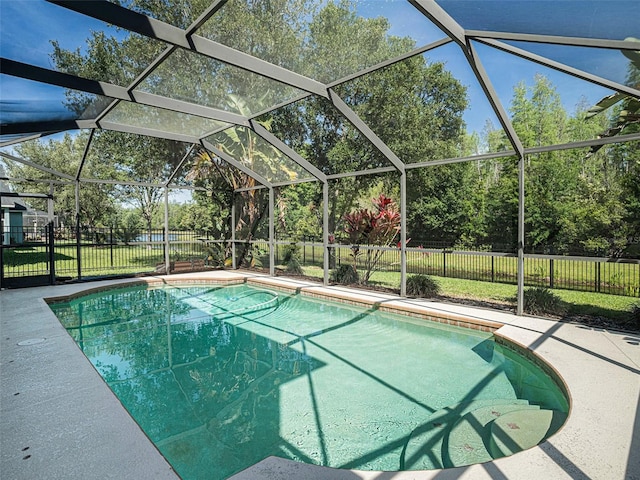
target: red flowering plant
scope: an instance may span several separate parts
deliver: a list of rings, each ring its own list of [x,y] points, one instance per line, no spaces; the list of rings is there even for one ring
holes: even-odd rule
[[[360,246],[364,245],[369,246],[387,247],[393,244],[400,230],[401,217],[396,204],[382,193],[379,197],[372,199],[375,209],[362,209],[346,214],[343,218],[346,224],[344,229],[348,236],[350,242],[354,269],[357,273],[358,258],[362,259],[360,263],[363,267],[363,272],[360,278],[361,283],[367,283],[374,271],[376,271],[379,263],[385,251],[381,249],[365,249],[361,251]]]

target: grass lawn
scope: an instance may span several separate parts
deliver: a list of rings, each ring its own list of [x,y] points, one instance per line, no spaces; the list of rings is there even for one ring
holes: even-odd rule
[[[549,286],[552,282],[556,288],[597,291],[622,295],[637,296],[640,292],[640,266],[636,263],[620,262],[616,261],[604,262],[557,258],[553,259],[525,257],[524,263],[525,285]],[[517,276],[517,267],[518,259],[514,256],[492,256],[479,253],[459,253],[425,252],[410,250],[407,254],[407,274],[417,273],[446,277],[456,277],[491,282],[515,283]],[[380,265],[395,266],[399,272],[400,259],[399,251],[385,251],[380,260]],[[341,247],[335,249],[342,262],[351,262],[348,248]],[[312,260],[322,262],[322,258],[317,256],[321,251],[316,250]],[[359,268],[363,268],[364,255],[359,255]],[[311,258],[308,254],[306,260]]]
[[[86,277],[132,274],[153,271],[157,264],[165,261],[162,245],[134,245],[82,246],[82,275]],[[640,328],[632,324],[629,312],[634,305],[640,304],[638,297],[588,292],[556,288],[552,292],[563,300],[569,316],[585,316],[605,318],[621,327]],[[441,286],[441,297],[454,301],[475,302],[499,308],[516,308],[516,286],[512,284],[494,282],[437,276],[440,270],[430,273]],[[5,277],[47,274],[47,254],[43,247],[26,247],[4,251]],[[57,245],[55,251],[57,276],[75,278],[77,274],[77,251],[75,245]],[[182,260],[193,258],[202,258],[202,243],[185,242],[174,242],[171,248],[171,260]],[[400,273],[393,272],[375,272],[369,281],[372,287],[390,288],[398,292],[400,284]],[[322,267],[308,265],[303,267],[305,275],[321,280],[323,276]],[[464,271],[481,274],[485,266],[478,264],[467,264]],[[448,276],[463,266],[451,257],[448,264]],[[424,256],[424,261],[433,264],[437,256]],[[320,250],[315,248],[313,257]],[[589,270],[587,275],[591,276],[593,272]],[[515,259],[506,258],[510,263]],[[605,264],[602,271],[610,266]],[[481,262],[491,258],[486,256]],[[561,287],[561,281],[555,285]],[[408,268],[417,266],[409,264]]]
[[[640,304],[640,299],[632,297],[606,294],[557,289],[551,291],[564,302],[569,319],[576,316],[584,316],[607,319],[611,325],[623,328],[639,329],[640,325],[634,326],[631,320],[630,310],[635,305]],[[453,301],[476,301],[482,304],[494,304],[497,308],[508,307],[515,309],[517,288],[515,285],[433,276],[440,286],[441,290],[441,297]],[[374,287],[382,287],[399,290],[400,274],[393,272],[374,272],[370,283]],[[306,276],[322,279],[324,274],[320,267],[304,267],[304,272]]]
[[[81,264],[83,276],[104,276],[140,273],[153,271],[158,263],[164,262],[164,251],[161,245],[153,245],[151,249],[145,245],[134,245],[94,246],[81,246]],[[48,272],[47,253],[44,247],[22,247],[4,251],[5,277],[45,274]],[[63,245],[55,247],[55,264],[57,276],[77,278],[77,250],[75,245]],[[194,244],[187,243],[183,244],[174,244],[171,249],[171,260],[178,260],[204,257],[201,251],[202,245],[198,243]]]

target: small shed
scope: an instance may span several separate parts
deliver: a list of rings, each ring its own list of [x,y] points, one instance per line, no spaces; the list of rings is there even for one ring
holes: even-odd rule
[[[24,233],[23,214],[27,211],[28,207],[22,200],[14,195],[6,183],[0,180],[0,222],[1,226],[0,230],[2,234],[2,245],[21,244],[24,242]]]

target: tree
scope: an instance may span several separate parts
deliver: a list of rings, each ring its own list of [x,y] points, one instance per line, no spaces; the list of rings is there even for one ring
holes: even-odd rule
[[[605,149],[609,157],[614,159],[615,163],[620,166],[619,182],[620,186],[620,196],[622,208],[621,215],[624,227],[617,230],[625,237],[624,247],[627,251],[618,248],[617,253],[636,257],[640,256],[640,142],[636,141],[622,144],[612,145]],[[640,132],[640,126],[634,127]]]
[[[153,137],[109,131],[100,131],[95,134],[86,164],[95,165],[107,165],[114,170],[109,179],[141,184],[143,185],[124,184],[117,186],[117,193],[121,202],[129,204],[138,209],[144,222],[148,237],[150,242],[154,218],[160,207],[164,194],[164,189],[142,184],[160,185],[164,183],[175,169],[188,150],[188,145],[173,141]]]
[[[276,229],[276,237],[281,240],[288,240],[299,241],[303,239],[317,241],[322,241],[322,227],[323,215],[322,204],[316,204],[316,200],[321,194],[321,185],[316,182],[308,182],[280,188],[278,194]]]
[[[233,192],[239,189],[240,209],[236,229],[237,238],[248,241],[254,238],[266,213],[266,205],[257,189],[259,183],[251,176],[246,174],[217,156],[207,151],[201,150],[189,174],[190,178],[198,181],[201,186],[207,183],[219,183],[220,179],[226,183],[224,190],[228,194],[221,196],[217,195],[217,200],[227,203],[220,208],[228,208],[236,198]],[[302,169],[297,167],[276,148],[264,141],[249,128],[236,126],[229,128],[209,137],[210,141],[216,149],[232,158],[269,181],[295,180]],[[244,115],[250,115],[249,107],[242,98],[230,94],[229,101],[233,102],[239,112]],[[250,244],[243,242],[239,252],[240,264],[250,251]],[[230,237],[231,229],[229,224],[226,237]],[[265,127],[269,127],[270,121],[266,119]]]
[[[25,142],[15,146],[16,155],[21,158],[50,169],[75,177],[89,136],[89,132],[81,132],[77,134],[66,133],[59,139],[51,139],[40,141]],[[82,183],[80,189],[80,214],[81,224],[87,226],[109,226],[111,217],[115,212],[115,204],[113,200],[114,186],[89,183]],[[54,212],[65,225],[74,225],[76,205],[75,200],[75,188],[73,184],[62,186],[54,184]],[[37,180],[55,179],[60,181],[56,176],[25,164],[14,162],[7,162],[7,172],[10,177]],[[109,176],[115,171],[109,165],[103,164],[85,165],[83,177],[94,178],[104,175]],[[49,194],[49,185],[45,182],[29,183],[29,190],[34,193]]]
[[[144,227],[144,223],[139,212],[134,209],[121,209],[114,220],[115,232],[126,245],[137,238]]]
[[[466,90],[439,61],[430,63],[426,56],[419,55],[377,71],[340,86],[337,90],[345,100],[403,162],[408,164],[456,156],[462,150],[465,140],[462,115],[467,105]],[[453,245],[462,235],[462,228],[472,215],[468,201],[470,193],[470,164],[460,164],[443,167],[409,170],[407,185],[407,218],[415,241],[443,240]]]
[[[456,156],[464,139],[464,124],[462,115],[468,104],[465,87],[446,70],[442,62],[430,62],[426,56],[418,55],[408,59],[341,85],[336,89],[341,96],[374,131],[379,138],[405,163],[425,162],[429,160]]]
[[[502,251],[513,252],[517,251],[518,241],[518,159],[512,157],[494,162],[494,173],[496,177],[488,186],[486,196],[486,229],[487,235],[486,240],[491,246],[493,251]]]
[[[629,219],[625,217],[625,195],[622,182],[629,160],[634,157],[622,152],[633,144],[623,144],[594,150],[582,149],[567,150],[528,155],[525,160],[525,245],[536,251],[551,253],[594,253],[600,255],[617,255],[628,241],[629,231]],[[590,115],[585,101],[580,103],[571,117],[564,109],[554,86],[545,77],[537,76],[532,87],[521,84],[515,88],[511,107],[513,126],[526,147],[567,143],[594,138],[606,127],[606,117]],[[491,173],[487,171],[486,229],[488,242],[496,246],[506,242],[513,250],[517,245],[517,204],[518,183],[517,160],[492,163],[496,166],[502,165]],[[486,140],[501,149],[500,144],[506,142],[504,134],[489,127],[485,132]]]
[[[424,244],[435,241],[443,242],[445,246],[451,247],[461,242],[463,238],[475,235],[469,228],[470,223],[477,214],[477,210],[474,205],[474,186],[472,182],[473,165],[467,162],[442,166],[410,170],[407,177],[408,190],[407,195],[408,208],[407,221],[411,228],[411,236],[413,244]]]
[[[566,252],[573,239],[566,236],[570,229],[565,228],[569,222],[577,189],[577,172],[575,164],[562,152],[550,152],[525,157],[525,221],[526,243],[530,248]],[[510,110],[515,131],[525,147],[560,144],[568,140],[568,117],[553,85],[543,75],[536,75],[533,86],[529,87],[523,82],[515,87]],[[517,240],[518,188],[517,162],[508,160],[503,165],[498,181],[489,189],[488,212],[488,236],[492,244],[508,244],[511,250],[515,248]]]
[[[224,238],[227,227],[226,217],[221,213],[217,205],[210,201],[205,192],[194,192],[194,201],[181,206],[181,214],[178,222],[177,229],[180,229],[205,233],[216,238]],[[198,199],[199,195],[205,198]]]

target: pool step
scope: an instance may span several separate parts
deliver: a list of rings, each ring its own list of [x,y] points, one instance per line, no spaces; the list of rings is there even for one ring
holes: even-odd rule
[[[490,426],[490,435],[489,450],[493,459],[507,456],[532,447],[540,443],[551,434],[558,430],[567,418],[567,414],[554,410],[541,409],[536,411],[526,410],[513,411],[502,416],[493,421]]]
[[[487,399],[460,403],[439,410],[433,413],[425,423],[415,428],[409,436],[401,455],[399,470],[422,470],[444,468],[442,459],[443,453],[442,446],[452,427],[464,416],[470,412],[483,407],[493,407],[497,405],[514,405],[520,408],[530,406],[526,400],[516,399],[505,400]]]
[[[457,467],[490,461],[494,458],[489,450],[492,423],[503,416],[513,412],[520,412],[520,416],[524,418],[527,412],[534,411],[539,411],[539,407],[534,405],[494,405],[476,409],[466,414],[453,425],[449,435],[443,444],[443,462],[445,467]]]

